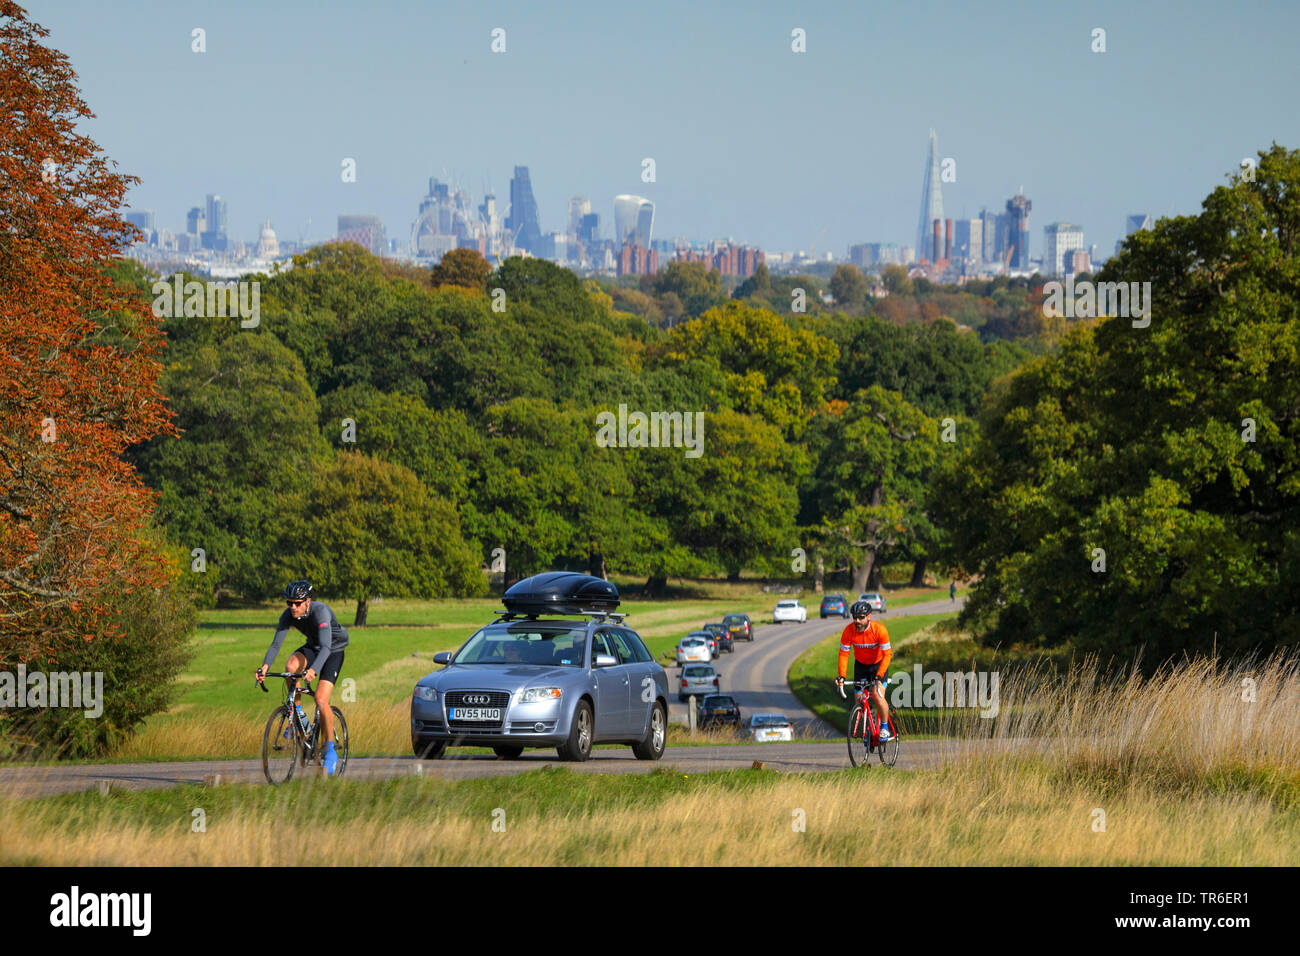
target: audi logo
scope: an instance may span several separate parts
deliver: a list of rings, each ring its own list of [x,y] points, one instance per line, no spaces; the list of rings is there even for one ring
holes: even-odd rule
[[[490,703],[491,699],[487,694],[468,694],[463,696],[463,702],[467,705],[485,705]]]

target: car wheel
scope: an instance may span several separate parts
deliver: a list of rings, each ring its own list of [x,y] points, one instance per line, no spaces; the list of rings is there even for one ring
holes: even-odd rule
[[[422,759],[441,759],[444,755],[448,744],[444,741],[425,741],[417,740],[413,742],[413,749],[416,757]]]
[[[662,704],[656,702],[652,708],[646,737],[641,741],[631,746],[635,757],[642,760],[657,760],[661,758],[666,746],[666,716]]]
[[[566,743],[556,748],[561,760],[579,762],[587,760],[591,753],[594,724],[591,706],[586,700],[580,700],[575,709],[571,722],[569,738]]]
[[[512,760],[520,757],[524,749],[522,746],[494,746],[492,749],[499,758]]]

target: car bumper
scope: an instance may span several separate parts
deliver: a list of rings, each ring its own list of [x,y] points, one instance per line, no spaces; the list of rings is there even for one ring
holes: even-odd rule
[[[410,724],[412,740],[415,745],[440,742],[464,746],[482,746],[505,745],[545,747],[555,746],[567,742],[570,732],[571,708],[564,706],[565,701],[547,701],[525,704],[510,703],[500,724],[489,726],[466,726],[447,721],[441,701],[435,702],[413,699]]]

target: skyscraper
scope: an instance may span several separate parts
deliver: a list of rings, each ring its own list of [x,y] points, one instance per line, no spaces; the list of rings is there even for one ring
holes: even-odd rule
[[[931,128],[929,139],[929,151],[924,174],[916,248],[918,257],[928,259],[933,263],[942,253],[942,249],[935,249],[930,227],[934,221],[944,219],[940,176],[940,163],[937,147],[937,136],[935,130]]]
[[[1067,254],[1074,250],[1084,249],[1083,232],[1081,228],[1069,222],[1055,222],[1044,227],[1045,237],[1045,245],[1042,266],[1043,274],[1062,275],[1067,272],[1066,265]]]
[[[202,248],[223,251],[228,248],[227,227],[227,203],[219,195],[209,194],[206,198],[206,230],[200,233]]]
[[[981,261],[983,256],[983,219],[961,219],[955,223],[954,255],[957,259],[966,260]]]
[[[364,215],[339,215],[337,219],[337,239],[341,242],[355,242],[376,256],[385,255],[386,245],[383,226],[379,217]]]
[[[535,254],[541,240],[541,234],[538,210],[531,186],[529,170],[527,166],[516,166],[510,185],[510,210],[506,220],[506,229],[514,238],[514,245]]]
[[[615,246],[620,247],[625,240],[641,247],[649,249],[652,236],[654,204],[641,196],[625,194],[614,197],[615,217]]]
[[[568,235],[576,237],[580,232],[582,218],[591,213],[591,205],[589,199],[574,196],[568,201]]]
[[[1007,240],[1011,253],[1008,269],[1025,270],[1029,269],[1029,213],[1033,204],[1021,193],[1006,202],[1006,212],[1008,217]]]
[[[990,263],[1000,261],[1002,252],[998,245],[998,226],[999,214],[984,209],[980,216],[982,237],[982,250],[980,254],[984,262]]]

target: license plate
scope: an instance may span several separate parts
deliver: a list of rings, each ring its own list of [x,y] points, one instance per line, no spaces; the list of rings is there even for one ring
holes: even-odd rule
[[[497,708],[474,708],[456,707],[448,709],[449,720],[482,721],[501,721],[501,710]]]

